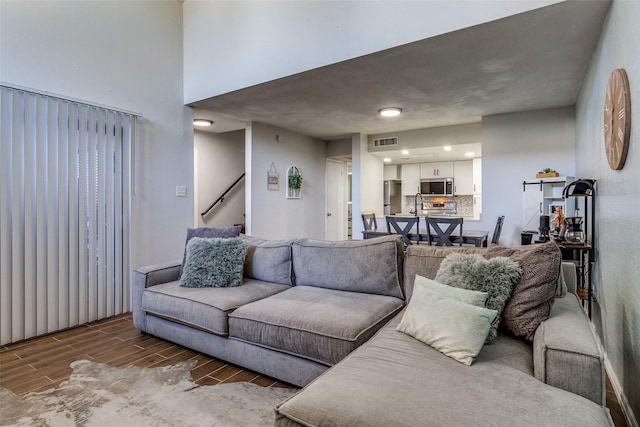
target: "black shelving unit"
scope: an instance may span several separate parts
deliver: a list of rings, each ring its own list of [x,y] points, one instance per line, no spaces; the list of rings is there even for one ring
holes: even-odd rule
[[[565,199],[575,198],[576,202],[576,211],[583,210],[583,226],[585,234],[585,239],[584,243],[576,244],[572,244],[565,242],[557,242],[563,253],[563,258],[576,261],[578,277],[577,289],[577,293],[586,307],[589,318],[591,318],[592,314],[593,288],[592,283],[592,268],[596,258],[595,225],[596,214],[595,209],[596,187],[596,180],[582,178],[568,184],[563,191],[563,195]]]

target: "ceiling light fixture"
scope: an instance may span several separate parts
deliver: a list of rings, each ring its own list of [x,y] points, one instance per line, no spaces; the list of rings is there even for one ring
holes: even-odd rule
[[[212,125],[213,123],[213,121],[206,119],[194,119],[193,121],[193,125],[203,127],[207,127]]]
[[[400,152],[404,155],[408,155],[409,154],[409,150],[403,150]]]
[[[397,107],[386,107],[384,108],[383,108],[378,111],[379,115],[383,116],[384,117],[393,117],[398,116],[402,113],[402,109]]]
[[[386,162],[391,162],[391,158],[384,158],[383,161]]]
[[[445,146],[443,147],[444,151],[451,151],[452,149],[452,147],[450,146]]]
[[[467,157],[472,157],[474,156],[474,152],[466,152],[465,155]]]

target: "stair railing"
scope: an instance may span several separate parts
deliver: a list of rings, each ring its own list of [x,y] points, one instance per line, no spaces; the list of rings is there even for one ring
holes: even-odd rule
[[[215,200],[205,211],[201,213],[202,218],[203,217],[209,213],[218,203],[222,203],[229,192],[245,177],[245,173],[242,173],[240,177],[233,182],[222,194],[222,195]]]

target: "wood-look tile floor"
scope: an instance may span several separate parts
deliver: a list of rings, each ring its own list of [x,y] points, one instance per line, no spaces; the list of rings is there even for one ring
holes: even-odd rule
[[[149,335],[143,334],[133,326],[131,314],[125,314],[56,333],[0,347],[0,385],[18,394],[41,391],[54,387],[70,377],[72,370],[69,365],[72,361],[85,359],[118,367],[125,367],[133,365],[140,367],[160,367],[191,359],[199,361],[191,372],[194,380],[199,385],[211,385],[233,382],[248,382],[267,387],[294,387],[279,381],[216,359]],[[628,427],[620,406],[609,380],[607,378],[607,404],[616,427]]]
[[[279,381],[210,357],[186,348],[140,332],[133,325],[131,313],[80,326],[60,332],[0,347],[0,386],[19,394],[42,391],[55,386],[69,378],[72,370],[69,366],[72,361],[84,359],[117,367],[125,367],[133,365],[140,367],[161,367],[188,360],[197,360],[198,364],[191,372],[194,381],[200,385],[211,385],[233,382],[248,382],[267,387],[294,387]]]

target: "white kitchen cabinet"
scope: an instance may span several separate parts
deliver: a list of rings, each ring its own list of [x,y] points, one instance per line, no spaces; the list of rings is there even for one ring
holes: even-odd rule
[[[565,216],[570,217],[575,215],[574,204],[564,199],[563,194],[564,187],[568,184],[574,181],[574,177],[556,177],[552,178],[540,178],[528,180],[523,183],[522,231],[536,231],[540,227],[540,215],[550,215],[553,222],[554,212],[557,207],[561,207]]]
[[[420,192],[420,164],[416,163],[414,164],[403,164],[401,167],[402,189],[402,196],[412,196]]]
[[[482,194],[482,158],[475,158],[472,160],[473,166],[473,194]]]
[[[397,180],[401,179],[400,172],[399,173],[400,165],[384,165],[383,174],[383,180]]]
[[[453,162],[432,162],[428,163],[420,163],[420,179],[446,178],[452,178],[454,174]]]
[[[473,195],[473,215],[474,219],[480,219],[480,217],[482,213],[482,195]]]
[[[473,160],[466,160],[464,161],[456,161],[453,163],[454,181],[454,195],[472,195],[474,186],[473,175]]]

